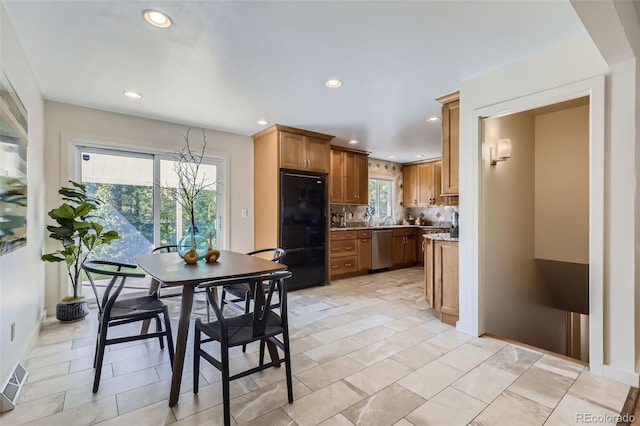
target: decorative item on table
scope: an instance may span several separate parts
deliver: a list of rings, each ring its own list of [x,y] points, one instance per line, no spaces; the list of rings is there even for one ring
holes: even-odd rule
[[[189,215],[190,225],[188,230],[178,243],[178,253],[187,264],[194,264],[205,256],[208,248],[206,238],[199,234],[195,221],[195,212],[198,199],[204,190],[212,186],[215,182],[208,180],[206,175],[200,173],[200,168],[203,160],[206,147],[208,142],[203,128],[202,130],[203,145],[199,153],[194,150],[189,140],[191,128],[190,127],[184,137],[185,146],[174,155],[174,171],[178,180],[176,188],[169,188],[182,208]]]
[[[42,255],[41,260],[49,262],[65,262],[69,279],[73,289],[73,296],[66,297],[56,306],[56,319],[63,321],[68,321],[82,318],[89,313],[88,301],[78,294],[78,288],[82,283],[81,266],[95,248],[104,244],[110,244],[112,240],[120,238],[117,232],[112,230],[105,231],[103,226],[94,220],[93,212],[103,203],[99,198],[89,195],[86,190],[86,185],[70,181],[73,187],[63,187],[57,192],[62,195],[63,204],[48,213],[49,217],[55,220],[58,226],[47,226],[49,237],[60,242],[64,248]]]
[[[207,263],[213,263],[217,261],[220,256],[220,251],[216,249],[213,248],[212,239],[213,241],[213,233],[211,230],[209,233],[209,241],[207,253],[205,255],[205,259]]]

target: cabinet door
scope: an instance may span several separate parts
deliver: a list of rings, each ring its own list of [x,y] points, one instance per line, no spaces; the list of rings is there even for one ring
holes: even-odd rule
[[[280,132],[280,167],[283,168],[302,170],[306,170],[306,160],[305,137],[301,135],[285,132]]]
[[[393,236],[392,239],[392,267],[400,266],[404,264],[404,248],[405,236]]]
[[[424,262],[425,266],[424,270],[425,274],[425,291],[426,301],[429,307],[434,308],[434,262],[433,251],[434,241],[429,239],[425,239],[425,245]]]
[[[342,160],[341,151],[331,150],[329,184],[329,202],[339,204],[343,202],[343,183]]]
[[[444,104],[442,108],[442,159],[443,163],[442,168],[442,195],[458,195],[459,191],[459,99],[451,102]]]
[[[436,242],[435,246],[434,261],[435,265],[434,269],[435,309],[441,312],[441,321],[454,325],[459,315],[459,294],[458,267],[459,263],[458,254],[458,243],[454,242]]]
[[[330,158],[330,147],[329,142],[324,140],[306,136],[305,138],[306,160],[306,170],[315,171],[325,173],[329,172],[330,164],[329,166]]]
[[[432,163],[417,164],[417,202],[418,206],[430,206],[435,204],[435,200],[433,192],[434,180],[434,164]]]
[[[344,190],[343,199],[345,203],[353,204],[357,204],[357,197],[358,193],[357,188],[357,172],[358,174],[357,165],[357,154],[350,152],[342,152],[343,170],[343,184]]]
[[[371,246],[372,240],[369,238],[360,238],[358,241],[358,271],[368,271],[371,267]]]
[[[411,235],[405,237],[405,254],[404,263],[407,265],[413,265],[416,261],[416,238],[415,234]]]
[[[417,198],[416,188],[417,178],[417,165],[408,165],[403,167],[403,206],[406,208],[416,206],[418,201]]]
[[[356,159],[357,170],[357,174],[356,178],[357,182],[357,200],[358,204],[364,205],[368,205],[368,156],[359,154]]]
[[[441,196],[442,178],[442,161],[438,161],[433,163],[434,171],[433,197],[436,205],[447,205],[445,197]]]
[[[418,229],[416,235],[416,262],[420,265],[424,265],[424,260],[426,241],[422,236],[428,232]]]

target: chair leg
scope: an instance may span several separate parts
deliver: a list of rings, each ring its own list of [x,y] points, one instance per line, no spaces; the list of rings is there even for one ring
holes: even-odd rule
[[[98,330],[96,336],[96,340],[94,354],[93,368],[96,368],[96,366],[98,351],[100,339],[101,330],[102,326],[102,321],[99,320]]]
[[[97,393],[99,386],[103,361],[107,335],[108,328],[108,324],[103,323],[100,329],[95,367],[94,381],[93,386],[93,393]]]
[[[246,292],[245,295],[245,314],[249,313],[250,309],[250,292]],[[246,352],[246,344],[243,344],[242,347],[242,351],[243,353]]]
[[[263,338],[261,341],[260,339],[260,343],[259,362],[259,366],[263,366],[264,364],[265,346],[265,341]]]
[[[157,332],[161,332],[162,331],[161,320],[159,315],[156,315],[156,330]],[[164,341],[162,336],[160,336],[159,339],[160,347],[162,351],[164,348]]]
[[[206,307],[206,314],[207,322],[210,322],[210,305],[208,297],[205,297]]]
[[[193,393],[197,394],[199,390],[199,380],[200,358],[200,335],[201,333],[196,324],[195,331],[194,342],[193,365]]]
[[[283,334],[284,356],[285,360],[286,378],[287,383],[288,399],[289,403],[293,403],[293,390],[292,381],[291,362],[290,351],[288,330],[285,328]]]
[[[173,370],[174,352],[174,346],[172,332],[168,307],[165,305],[163,308],[163,313],[165,324],[165,329],[168,349],[171,366]]]
[[[230,392],[229,388],[230,384],[229,375],[229,360],[228,347],[222,347],[221,345],[222,371],[223,399],[224,423],[225,426],[230,426]]]

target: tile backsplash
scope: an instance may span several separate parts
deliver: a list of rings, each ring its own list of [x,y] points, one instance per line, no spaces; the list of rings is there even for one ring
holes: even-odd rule
[[[452,215],[453,211],[458,211],[458,206],[437,206],[421,208],[417,207],[405,208],[402,206],[403,194],[403,164],[372,158],[368,159],[368,167],[369,177],[393,180],[394,184],[394,201],[393,206],[394,216],[388,220],[394,224],[402,224],[404,220],[411,216],[414,218],[421,217],[425,219],[430,224],[441,224],[448,227],[452,219]],[[365,217],[366,206],[360,206],[333,204],[331,208],[332,217],[336,219],[336,224],[343,211],[348,226],[360,226],[368,224],[368,218]],[[377,225],[384,220],[381,218],[374,218],[374,225]]]

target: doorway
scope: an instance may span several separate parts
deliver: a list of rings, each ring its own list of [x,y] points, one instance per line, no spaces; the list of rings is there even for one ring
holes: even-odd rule
[[[482,219],[484,238],[485,326],[486,332],[588,362],[589,358],[589,206],[589,96],[511,114],[486,117],[482,119],[482,136],[487,154],[482,166],[484,209]]]

